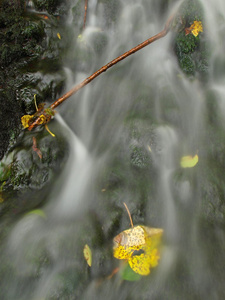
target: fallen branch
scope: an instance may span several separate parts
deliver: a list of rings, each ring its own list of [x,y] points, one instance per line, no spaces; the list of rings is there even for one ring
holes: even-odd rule
[[[130,50],[121,55],[102,67],[97,71],[75,86],[69,91],[58,99],[46,109],[43,109],[39,114],[35,120],[32,119],[30,120],[28,130],[32,130],[33,128],[42,124],[43,124],[43,119],[41,119],[41,116],[44,116],[46,119],[46,123],[50,121],[53,114],[49,115],[48,112],[51,111],[51,112],[57,107],[74,94],[79,90],[89,83],[101,74],[106,71],[113,66],[124,59],[138,51],[150,44],[163,37],[166,36],[170,29],[171,24],[174,16],[171,16],[167,21],[165,26],[163,30],[154,36],[148,39]]]

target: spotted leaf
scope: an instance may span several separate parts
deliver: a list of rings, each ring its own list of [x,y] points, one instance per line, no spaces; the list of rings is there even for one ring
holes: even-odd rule
[[[158,247],[160,246],[163,230],[159,228],[152,228],[144,226],[136,226],[130,229],[129,229],[122,232],[114,238],[114,257],[118,259],[127,259],[130,266],[133,271],[141,275],[147,275],[150,273],[150,269],[158,265],[158,261],[160,257]]]

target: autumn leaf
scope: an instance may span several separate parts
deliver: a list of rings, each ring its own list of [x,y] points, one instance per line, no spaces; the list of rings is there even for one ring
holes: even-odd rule
[[[194,22],[189,28],[185,28],[185,32],[187,36],[190,32],[191,33],[196,37],[198,36],[199,32],[203,32],[203,28],[202,23],[201,21],[194,21]]]
[[[92,262],[92,253],[90,247],[86,244],[84,247],[83,251],[84,257],[87,262],[87,263],[91,268]]]
[[[180,164],[182,168],[191,168],[195,166],[198,162],[199,159],[197,154],[194,156],[183,156],[181,159]]]
[[[61,36],[59,32],[57,34],[58,39],[62,40],[61,39]]]
[[[161,243],[161,238],[163,230],[159,228],[152,228],[145,226],[139,225],[122,232],[114,238],[114,245],[113,254],[115,258],[120,259],[125,259],[128,261],[129,265],[133,271],[141,275],[149,275],[151,268],[158,266],[158,261],[160,257],[159,251],[159,247]]]
[[[24,128],[28,128],[29,126],[29,122],[33,117],[33,115],[25,115],[21,117],[21,121],[22,125]]]
[[[30,124],[33,120],[31,119],[37,118],[35,117],[39,118],[39,122],[38,125],[40,125],[44,124],[45,126],[45,128],[48,132],[50,134],[54,137],[55,137],[55,134],[52,133],[47,125],[47,124],[55,114],[54,110],[53,110],[50,108],[48,108],[44,109],[44,103],[39,104],[39,106],[37,106],[37,103],[36,94],[34,94],[34,102],[36,110],[36,113],[33,115],[25,115],[21,117],[21,121],[22,125],[24,128],[28,128],[29,126],[29,129],[32,128],[32,124]],[[36,150],[39,150],[35,147],[32,149],[38,153]],[[41,158],[39,154],[38,154],[40,158]],[[59,34],[58,38],[60,36]],[[42,112],[43,110],[43,114]]]

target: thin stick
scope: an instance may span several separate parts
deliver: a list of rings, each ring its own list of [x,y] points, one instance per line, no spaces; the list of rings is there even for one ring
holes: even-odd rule
[[[170,25],[172,21],[174,16],[171,16],[166,23],[166,24],[163,30],[159,33],[143,42],[135,47],[116,58],[111,61],[107,64],[102,67],[97,71],[78,84],[65,94],[59,98],[52,104],[48,107],[52,110],[54,109],[61,104],[67,99],[77,92],[79,90],[89,83],[101,74],[106,71],[113,66],[124,59],[138,51],[150,44],[163,37],[166,36],[170,29]],[[40,125],[40,119],[39,117],[29,126],[28,130],[32,130],[36,126]]]
[[[87,9],[88,7],[88,0],[85,0],[85,10],[84,17],[83,30],[85,29],[86,25]]]
[[[124,205],[126,209],[130,220],[131,225],[132,229],[134,227],[133,223],[130,212],[125,202],[123,202]]]

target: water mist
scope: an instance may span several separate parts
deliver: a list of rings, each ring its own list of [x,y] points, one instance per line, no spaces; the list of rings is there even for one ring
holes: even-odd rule
[[[224,197],[218,198],[224,191],[221,178],[217,181],[216,176],[223,174],[217,161],[223,166],[224,160],[222,143],[225,117],[224,101],[225,97],[225,72],[221,66],[224,62],[224,21],[225,3],[215,0],[212,4],[201,0],[205,15],[204,28],[212,46],[208,83],[202,83],[198,76],[190,78],[181,71],[171,45],[172,33],[119,63],[74,95],[59,108],[54,122],[59,122],[70,146],[67,162],[47,198],[46,203],[42,208],[45,217],[28,214],[15,221],[6,241],[2,255],[11,265],[9,273],[4,275],[5,299],[184,299],[221,299],[225,294],[222,281],[225,271],[221,266],[223,255],[221,248],[225,246],[224,223]],[[162,30],[168,17],[176,10],[181,1],[168,1],[138,0],[102,1],[90,0],[86,27],[80,39],[76,27],[74,31],[74,43],[70,48],[84,55],[74,66],[64,65],[68,77],[66,91],[114,58]],[[117,274],[111,279],[106,279],[118,264],[112,255],[112,238],[131,225],[122,203],[127,202],[135,224],[164,228],[164,245],[159,266],[148,276],[137,282],[121,282]],[[195,168],[184,170],[180,168],[181,156],[199,154],[199,162]],[[89,244],[93,252],[93,266],[88,268],[81,252],[85,244]],[[73,1],[71,8],[76,6],[79,1]],[[72,14],[68,22],[73,26]]]

